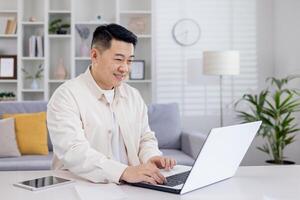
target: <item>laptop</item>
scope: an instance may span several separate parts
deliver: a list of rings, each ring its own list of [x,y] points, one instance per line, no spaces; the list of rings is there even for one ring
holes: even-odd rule
[[[178,194],[183,194],[221,181],[233,177],[241,162],[252,142],[261,124],[261,120],[256,122],[246,123],[242,124],[212,129],[206,139],[192,167],[188,166],[176,166],[169,172],[162,172],[165,176],[167,180],[167,183],[163,185],[155,185],[142,182],[138,183],[130,183],[131,185],[146,188],[167,192]]]

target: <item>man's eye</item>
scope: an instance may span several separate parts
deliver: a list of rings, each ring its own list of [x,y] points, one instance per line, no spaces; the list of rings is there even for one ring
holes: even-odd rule
[[[117,59],[114,60],[121,61],[123,60],[121,59],[115,58]]]

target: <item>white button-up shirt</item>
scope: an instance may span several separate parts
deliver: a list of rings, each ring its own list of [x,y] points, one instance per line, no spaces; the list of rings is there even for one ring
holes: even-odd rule
[[[148,122],[147,108],[142,98],[137,90],[124,83],[115,89],[115,98],[112,105],[109,104],[104,96],[104,92],[96,83],[91,74],[89,68],[87,71],[76,78],[68,81],[62,85],[55,91],[48,104],[47,117],[47,124],[54,150],[53,169],[67,169],[77,175],[94,182],[106,182],[110,181],[118,183],[121,175],[128,166],[117,161],[113,160],[112,145],[112,131],[111,108],[112,108],[126,147],[129,165],[138,165],[146,162],[153,156],[161,155],[154,133],[150,130]]]

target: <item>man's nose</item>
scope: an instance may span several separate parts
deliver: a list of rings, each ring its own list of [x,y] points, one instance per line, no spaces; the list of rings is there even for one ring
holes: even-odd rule
[[[124,73],[129,71],[129,65],[127,63],[123,63],[119,68],[119,72],[120,71]]]

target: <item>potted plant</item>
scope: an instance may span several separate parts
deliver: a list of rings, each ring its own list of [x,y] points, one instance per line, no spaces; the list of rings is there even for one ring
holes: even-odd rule
[[[62,20],[63,19],[56,19],[52,21],[51,22],[49,26],[49,33],[52,34],[67,34],[68,30],[70,26],[71,25],[67,23],[63,23]]]
[[[265,82],[269,83],[269,87],[263,90],[258,94],[245,94],[235,105],[236,110],[238,113],[238,117],[242,119],[243,122],[249,122],[261,120],[262,124],[257,136],[261,136],[266,140],[262,147],[256,147],[263,152],[268,154],[271,159],[266,161],[267,163],[284,164],[294,164],[294,162],[285,160],[284,150],[287,146],[295,141],[295,133],[300,130],[297,126],[298,125],[294,116],[294,113],[300,111],[300,104],[299,93],[297,89],[291,89],[287,87],[288,82],[300,76],[288,76],[285,78],[280,79],[273,77],[267,78]],[[243,111],[237,108],[243,101],[248,109],[248,111]]]
[[[0,101],[11,101],[15,100],[16,96],[13,92],[0,92]]]
[[[37,84],[37,80],[40,80],[43,76],[42,72],[44,71],[43,65],[41,63],[38,67],[38,68],[33,74],[28,72],[28,71],[25,70],[25,68],[22,68],[22,72],[23,71],[25,75],[25,79],[29,79],[32,80],[31,85],[31,89],[38,89],[39,87],[38,82]]]

